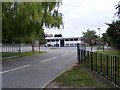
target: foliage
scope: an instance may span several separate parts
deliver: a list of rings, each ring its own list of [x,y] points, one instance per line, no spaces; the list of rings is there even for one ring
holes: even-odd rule
[[[10,53],[10,52],[2,52],[2,58],[6,58],[7,59],[6,57],[11,57],[11,58],[14,58],[14,57],[11,56],[18,56],[19,55],[19,57],[23,57],[23,56],[29,56],[29,55],[40,54],[40,53],[48,53],[44,51],[41,51],[39,52],[39,51],[34,51],[34,54],[33,53],[32,51],[20,52],[20,53],[18,53],[16,52],[16,53],[15,52],[12,52]],[[15,57],[15,58],[17,58]],[[0,57],[1,58],[1,57]]]
[[[101,88],[108,87],[97,81],[97,79],[91,74],[93,73],[89,72],[85,69],[83,69],[83,67],[78,66],[80,65],[75,65],[69,70],[68,70],[60,75],[60,76],[55,79],[56,82],[59,83],[60,83],[60,85],[69,87],[70,88],[86,88],[84,87],[90,88],[95,87],[93,88],[97,87],[95,88]]]
[[[62,34],[55,34],[54,37],[62,37]]]
[[[108,24],[109,26],[106,32],[107,32],[108,36],[109,37],[112,44],[113,45],[118,48],[120,48],[120,42],[119,44],[120,40],[120,21],[119,20],[117,21],[113,21],[112,24]]]
[[[44,40],[44,27],[51,28],[61,28],[63,25],[62,19],[62,15],[58,10],[60,6],[61,3],[55,2],[22,2],[3,2],[2,5],[2,22],[3,28],[2,26],[3,34],[3,42],[31,42],[32,39],[38,40],[40,38],[41,42],[45,42],[41,40]]]
[[[102,36],[103,41],[108,43],[109,47],[110,46],[112,45],[111,40],[111,39],[107,33],[103,33]]]
[[[87,32],[83,32],[83,37],[82,37],[85,43],[89,43],[90,45],[91,41],[92,40],[94,40],[99,37],[97,36],[95,30],[87,30]]]

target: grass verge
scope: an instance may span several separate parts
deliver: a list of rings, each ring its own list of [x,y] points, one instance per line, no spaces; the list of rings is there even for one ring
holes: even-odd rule
[[[37,54],[43,53],[47,53],[44,51],[39,51],[41,52],[37,51],[34,51],[34,54],[33,53],[32,51],[27,51],[29,52],[21,52],[21,54],[19,55],[23,56],[27,56]]]
[[[120,55],[120,50],[112,50],[110,51],[95,51],[97,52],[106,54],[115,55]]]
[[[67,86],[69,88],[106,88],[110,86],[107,86],[96,79],[93,74],[86,70],[82,67],[78,66],[80,65],[76,65],[72,67],[73,68],[65,72],[55,79],[55,81],[59,83],[61,88],[63,85],[63,87]]]
[[[34,51],[34,54],[33,53],[32,51],[26,51],[28,52],[15,53],[2,53],[2,58],[10,57],[19,55],[19,57],[27,56],[32,55],[38,54],[42,53],[46,53],[47,52],[43,51],[38,52],[40,51]]]

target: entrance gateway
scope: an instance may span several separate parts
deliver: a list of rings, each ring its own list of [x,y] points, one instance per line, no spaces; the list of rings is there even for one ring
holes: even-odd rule
[[[76,47],[77,45],[77,43],[82,43],[81,38],[82,37],[64,37],[66,38],[62,37],[47,37],[45,38],[46,42],[46,45],[44,46],[50,47],[48,46],[57,47],[59,46],[60,47]]]

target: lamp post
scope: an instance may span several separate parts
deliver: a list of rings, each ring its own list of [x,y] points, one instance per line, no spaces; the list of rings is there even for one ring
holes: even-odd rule
[[[99,38],[101,33],[100,31],[100,28],[96,28],[99,30]]]
[[[98,40],[99,42],[98,46],[100,49],[101,45],[100,41],[100,37],[101,31],[100,33],[100,28],[96,28],[99,30],[99,38]]]

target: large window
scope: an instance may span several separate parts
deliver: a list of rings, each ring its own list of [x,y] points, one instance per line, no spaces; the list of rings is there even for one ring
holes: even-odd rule
[[[78,41],[78,39],[74,39],[74,41]]]
[[[69,39],[65,39],[65,41],[69,41]]]
[[[73,41],[73,39],[70,39],[70,41]]]

